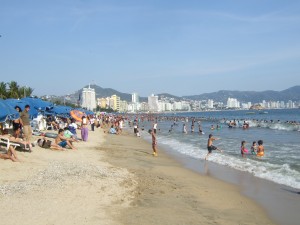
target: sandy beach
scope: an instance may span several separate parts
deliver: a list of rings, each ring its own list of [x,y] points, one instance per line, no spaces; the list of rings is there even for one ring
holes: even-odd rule
[[[1,223],[6,225],[13,224],[90,224],[275,224],[267,216],[264,210],[253,201],[241,195],[239,188],[208,176],[203,176],[185,168],[169,156],[160,151],[158,157],[152,157],[151,145],[141,138],[137,138],[130,134],[114,135],[105,134],[101,128],[94,132],[89,131],[89,142],[75,143],[78,150],[56,151],[35,147],[32,153],[18,152],[21,163],[1,160],[0,167],[0,205],[2,209],[0,213]]]

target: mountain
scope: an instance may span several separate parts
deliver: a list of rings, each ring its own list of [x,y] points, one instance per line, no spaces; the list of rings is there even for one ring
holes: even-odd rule
[[[198,95],[184,96],[181,97],[172,95],[165,93],[157,94],[161,98],[167,98],[177,100],[189,99],[190,100],[205,100],[212,99],[217,102],[227,102],[227,98],[235,98],[242,102],[249,102],[256,103],[264,101],[262,100],[269,101],[284,101],[286,102],[290,100],[295,101],[300,101],[300,86],[295,86],[282,91],[275,91],[269,90],[260,92],[252,91],[239,91],[221,90],[217,92],[207,93],[202,94]],[[114,94],[118,96],[123,100],[130,102],[131,100],[131,94],[125,93],[120,92],[111,88],[103,88],[97,85],[90,85],[90,87],[95,89],[96,94],[96,98],[110,97]],[[72,94],[69,96],[71,101],[74,102],[78,101],[79,96],[83,89],[81,89]],[[147,97],[140,97],[140,102],[144,102],[147,101]],[[89,87],[87,85],[85,88]]]
[[[221,102],[226,102],[228,98],[235,98],[237,99],[241,102],[250,102],[255,103],[263,101],[263,100],[268,101],[285,101],[285,102],[290,100],[295,101],[299,101],[300,99],[300,86],[295,86],[288,89],[281,91],[273,91],[269,90],[260,92],[252,91],[235,91],[223,90],[216,92],[200,94],[201,95],[183,96],[183,97],[188,99],[195,100],[204,100],[213,99],[214,101]]]
[[[95,89],[96,97],[97,98],[104,98],[109,97],[113,95],[116,95],[120,97],[121,99],[126,101],[129,102],[131,101],[131,94],[125,93],[120,92],[111,88],[103,88],[97,85],[93,85],[90,85],[91,88]],[[82,89],[78,90],[73,94],[70,95],[70,98],[72,102],[76,102],[78,99],[81,92],[82,94],[83,87]],[[143,101],[147,101],[147,98],[145,97],[141,97],[140,100]],[[90,86],[89,85],[87,85],[83,88],[88,88]]]

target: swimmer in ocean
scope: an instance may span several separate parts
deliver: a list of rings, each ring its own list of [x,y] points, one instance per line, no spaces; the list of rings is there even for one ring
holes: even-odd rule
[[[242,157],[245,157],[245,154],[249,152],[248,151],[245,146],[246,145],[246,141],[242,141],[241,144],[241,153]]]
[[[257,153],[257,148],[256,141],[253,141],[251,148],[251,153],[252,155],[256,155]]]
[[[259,140],[258,142],[257,155],[257,156],[261,157],[264,156],[264,151],[263,140]]]

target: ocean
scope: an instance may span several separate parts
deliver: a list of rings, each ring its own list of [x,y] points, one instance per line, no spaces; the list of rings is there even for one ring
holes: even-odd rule
[[[158,117],[158,130],[157,134],[158,146],[163,145],[167,151],[192,160],[204,160],[207,153],[207,143],[208,135],[211,134],[221,139],[214,141],[214,145],[223,150],[223,154],[217,151],[213,151],[208,160],[214,163],[239,171],[245,172],[257,177],[300,190],[300,109],[275,109],[277,110],[252,111],[245,110],[225,111],[195,112],[190,112],[171,114],[158,114],[152,115],[152,119]],[[152,122],[148,120],[146,115],[139,115],[138,119],[142,137],[149,141],[151,137],[147,132],[152,126]],[[250,148],[253,141],[263,140],[265,151],[265,156],[260,158],[250,154]],[[245,158],[241,157],[240,148],[242,139],[246,141],[246,147],[249,151]],[[235,120],[237,126],[233,128],[228,128],[227,122]],[[245,129],[241,128],[245,120],[249,124],[249,128]],[[193,118],[195,119],[194,132],[190,132]],[[200,122],[204,134],[198,133],[198,126]],[[183,133],[183,126],[185,123],[187,130],[187,134]],[[212,125],[216,128],[211,130]],[[135,118],[131,116],[131,121]],[[220,128],[216,129],[217,125]],[[171,131],[171,124],[173,127]]]

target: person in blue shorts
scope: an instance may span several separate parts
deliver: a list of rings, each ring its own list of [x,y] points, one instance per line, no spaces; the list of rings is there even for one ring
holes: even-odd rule
[[[64,129],[59,129],[58,134],[55,140],[55,143],[63,148],[65,148],[67,146],[74,150],[75,150],[77,149],[73,146],[72,142],[72,138],[68,138],[64,136]]]
[[[212,136],[214,135],[210,134],[209,133],[208,143],[207,141],[207,146],[208,152],[205,158],[206,161],[208,157],[212,152],[213,150],[217,150],[221,152],[223,151],[221,150],[215,146],[213,145],[213,141],[216,140],[217,140],[219,139]]]

